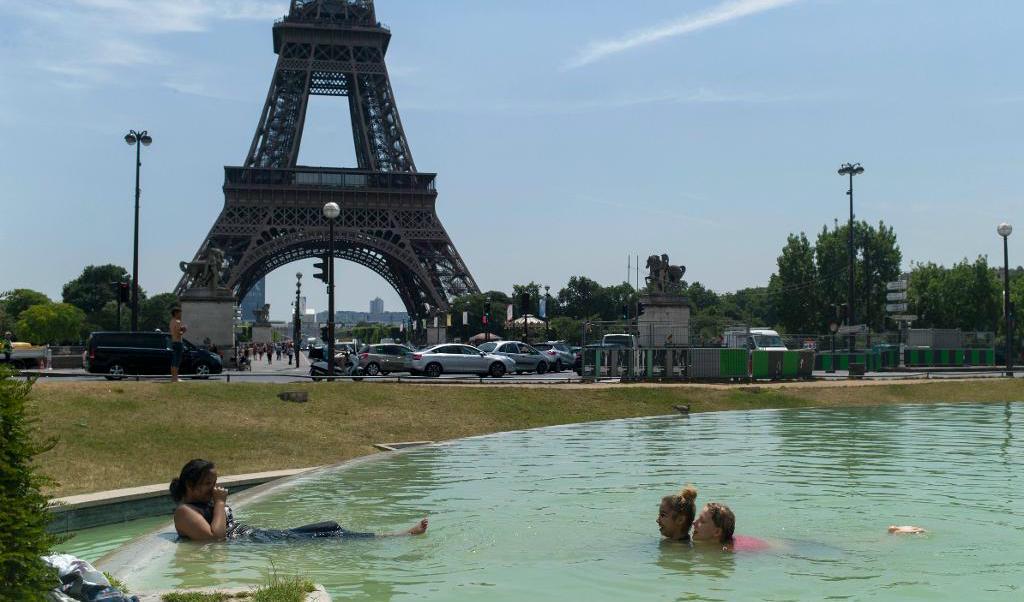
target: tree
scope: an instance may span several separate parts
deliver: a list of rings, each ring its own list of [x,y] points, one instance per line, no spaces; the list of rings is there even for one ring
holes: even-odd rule
[[[179,304],[178,296],[173,293],[161,293],[140,302],[139,319],[139,330],[144,331],[156,330],[167,331],[169,327],[171,309]],[[128,308],[122,308],[123,315],[127,315]]]
[[[581,344],[582,321],[565,316],[551,318],[549,325],[551,340],[563,340],[573,344]]]
[[[47,508],[48,500],[42,489],[52,483],[36,472],[34,457],[52,448],[54,441],[38,441],[32,418],[28,415],[27,400],[32,382],[16,382],[5,368],[0,368],[0,445],[0,517],[0,587],[5,599],[31,601],[44,599],[45,593],[58,583],[57,577],[41,560],[41,556],[48,555],[56,539],[46,531],[52,518]]]
[[[35,305],[52,303],[52,300],[44,294],[30,289],[15,289],[0,296],[0,306],[3,310],[7,320],[15,324],[23,311]]]
[[[823,322],[822,305],[819,300],[817,270],[814,260],[814,250],[805,234],[789,235],[787,243],[777,261],[778,268],[777,283],[778,296],[777,301],[779,320],[784,330],[790,333],[817,333]]]
[[[902,254],[898,246],[894,230],[880,221],[876,229],[866,222],[854,222],[854,290],[855,318],[858,323],[868,324],[875,330],[885,329],[884,309],[886,292],[884,283],[898,279],[901,272]],[[849,226],[844,224],[829,231],[826,225],[819,234],[814,248],[816,261],[820,310],[819,316],[831,316],[833,305],[848,303],[849,244],[848,240]]]
[[[601,312],[600,304],[603,291],[601,285],[595,281],[582,276],[572,276],[565,287],[557,293],[558,302],[565,315],[583,319],[599,319]]]
[[[36,305],[22,312],[18,325],[19,338],[25,339],[34,344],[55,344],[79,342],[87,330],[86,325],[86,317],[83,311],[69,303]]]
[[[113,283],[125,281],[130,281],[129,273],[122,267],[108,264],[100,266],[91,265],[84,268],[80,276],[64,285],[62,295],[64,303],[75,305],[84,311],[90,318],[100,312],[108,302],[117,300],[117,291]],[[144,293],[140,290],[139,296],[141,301]]]
[[[986,257],[979,257],[972,263],[965,259],[948,269],[933,263],[916,264],[911,272],[908,295],[910,303],[919,317],[918,326],[928,328],[955,328],[978,331],[1000,331],[1002,311],[1002,285],[995,270],[990,269]]]

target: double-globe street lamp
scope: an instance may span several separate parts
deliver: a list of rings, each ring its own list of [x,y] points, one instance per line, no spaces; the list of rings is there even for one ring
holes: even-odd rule
[[[853,180],[854,176],[863,174],[865,170],[860,163],[844,163],[838,171],[839,175],[849,176],[849,188],[847,192],[849,199],[848,248],[848,304],[847,325],[852,327],[855,321],[854,296],[854,267],[853,222],[854,218],[853,205]],[[852,354],[855,349],[856,334],[851,330],[849,337],[849,350]]]
[[[293,349],[295,360],[295,368],[299,368],[300,364],[299,357],[301,349],[301,323],[300,306],[301,284],[301,280],[304,275],[300,272],[296,272],[297,279],[295,304],[294,323]]]
[[[140,186],[141,147],[150,145],[152,140],[147,131],[138,132],[131,129],[124,139],[129,146],[136,146],[136,164],[134,222],[134,235],[131,304],[131,331],[138,331],[139,263],[138,259],[139,251],[139,230]]]
[[[1006,360],[1006,376],[1013,378],[1012,329],[1012,316],[1010,294],[1009,274],[1008,263],[1008,238],[1011,234],[1013,229],[1011,225],[1007,223],[1002,223],[997,228],[997,233],[1003,238],[1004,254],[1004,315],[1006,334],[1006,342],[1005,346]]]
[[[327,218],[329,226],[328,249],[328,255],[325,267],[328,269],[328,328],[327,355],[328,377],[334,377],[335,333],[335,304],[334,295],[335,291],[334,268],[334,221],[340,214],[340,206],[334,202],[328,202],[323,207],[323,215]]]

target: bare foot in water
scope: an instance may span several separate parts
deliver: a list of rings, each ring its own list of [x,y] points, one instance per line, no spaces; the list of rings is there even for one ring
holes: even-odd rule
[[[899,526],[893,525],[888,528],[888,532],[891,534],[921,534],[926,532],[925,529],[919,527],[913,526]]]
[[[414,526],[406,532],[410,535],[420,535],[426,532],[429,526],[429,522],[427,518],[424,518]]]

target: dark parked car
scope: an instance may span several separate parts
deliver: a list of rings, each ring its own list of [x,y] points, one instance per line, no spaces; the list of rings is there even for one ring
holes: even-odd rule
[[[106,374],[108,379],[115,380],[128,375],[158,375],[169,374],[172,353],[170,334],[158,332],[94,332],[89,337],[84,355],[84,364],[87,371],[96,374]],[[181,374],[190,374],[203,378],[223,372],[222,360],[218,355],[197,347],[184,339],[184,352],[179,370]]]

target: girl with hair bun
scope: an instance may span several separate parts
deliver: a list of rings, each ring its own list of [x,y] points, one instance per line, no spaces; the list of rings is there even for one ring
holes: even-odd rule
[[[172,498],[179,504],[174,513],[174,525],[180,539],[204,542],[243,539],[250,541],[274,541],[296,539],[327,538],[369,538],[382,536],[421,535],[428,529],[428,520],[424,518],[408,530],[394,533],[362,533],[349,531],[334,521],[317,523],[291,529],[265,529],[252,527],[236,522],[227,501],[228,491],[217,485],[217,472],[214,463],[201,459],[194,459],[184,465],[179,476],[171,481],[169,489]]]
[[[687,484],[678,494],[664,496],[661,501],[657,523],[663,537],[675,541],[690,541],[690,529],[695,517],[695,500],[697,496],[697,489]]]

